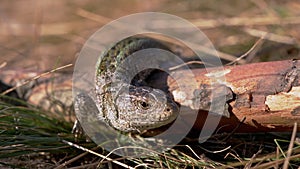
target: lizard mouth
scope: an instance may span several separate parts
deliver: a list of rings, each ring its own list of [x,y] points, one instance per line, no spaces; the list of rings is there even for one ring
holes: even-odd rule
[[[158,118],[153,118],[157,120],[153,121],[153,125],[148,126],[150,125],[145,124],[145,126],[147,129],[151,129],[151,130],[172,124],[176,119],[179,114],[179,108],[177,104],[175,103],[169,103],[164,110],[159,116]]]

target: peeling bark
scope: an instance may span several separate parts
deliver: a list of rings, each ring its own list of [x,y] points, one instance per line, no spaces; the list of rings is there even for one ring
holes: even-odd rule
[[[241,126],[236,130],[240,132],[265,131],[289,131],[292,129],[294,122],[300,123],[300,61],[294,60],[282,61],[258,63],[245,65],[224,67],[224,69],[217,68],[203,69],[192,69],[197,84],[191,84],[191,79],[186,70],[178,70],[174,72],[173,77],[180,77],[179,80],[185,83],[185,86],[179,88],[175,80],[170,76],[167,77],[167,83],[170,92],[174,94],[174,99],[182,106],[187,107],[191,109],[183,109],[186,111],[192,110],[196,104],[200,105],[197,119],[194,126],[195,130],[200,130],[204,123],[210,106],[214,101],[215,96],[211,97],[211,91],[215,91],[221,85],[227,87],[226,96],[226,101],[223,105],[229,104],[225,109],[220,123],[221,131],[231,131],[239,125]],[[157,76],[163,76],[158,74],[153,77],[152,83],[159,88],[165,88]],[[212,78],[212,74],[223,74],[225,78],[217,80],[218,86],[216,83],[216,79]],[[194,103],[195,97],[200,97],[200,103]],[[191,94],[187,91],[194,87],[195,92]],[[185,117],[186,120],[191,122],[195,120],[188,117]],[[225,110],[231,116],[227,119]],[[245,118],[244,123],[240,122]]]

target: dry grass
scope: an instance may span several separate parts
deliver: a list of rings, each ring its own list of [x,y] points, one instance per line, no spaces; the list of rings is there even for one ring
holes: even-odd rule
[[[197,143],[197,140],[187,139],[173,148],[163,153],[157,152],[150,149],[143,149],[152,156],[142,157],[119,157],[101,149],[91,142],[86,142],[85,137],[76,138],[70,133],[72,124],[59,117],[52,117],[50,112],[42,111],[22,101],[3,96],[0,100],[6,100],[0,102],[1,125],[0,129],[1,133],[0,142],[0,164],[3,166],[21,168],[94,168],[98,166],[106,167],[110,166],[130,168],[138,167],[157,168],[188,168],[192,167],[225,168],[259,168],[282,167],[283,163],[287,164],[294,168],[299,165],[300,150],[299,143],[295,140],[296,126],[290,141],[288,140],[290,133],[285,133],[269,134],[265,133],[233,134],[228,139],[228,133],[216,134],[205,143],[201,144]],[[9,99],[13,99],[13,105],[6,103]],[[142,148],[137,146],[132,148],[138,150]],[[119,147],[123,150],[127,147]],[[225,137],[226,141],[222,141]],[[275,150],[280,150],[279,153]]]

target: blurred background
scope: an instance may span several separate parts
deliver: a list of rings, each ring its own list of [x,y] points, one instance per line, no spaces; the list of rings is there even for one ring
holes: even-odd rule
[[[74,63],[81,48],[87,39],[97,30],[107,23],[122,16],[138,12],[152,11],[163,12],[179,16],[192,22],[202,30],[214,44],[217,50],[236,57],[240,56],[249,50],[264,34],[268,33],[263,42],[256,46],[255,50],[248,56],[244,59],[249,63],[254,62],[300,58],[299,49],[300,29],[300,2],[296,0],[266,0],[262,1],[258,0],[243,1],[235,0],[214,1],[206,0],[201,1],[171,0],[163,0],[143,1],[133,0],[129,1],[123,0],[113,0],[109,1],[99,0],[72,0],[58,1],[36,0],[17,1],[3,0],[0,3],[0,64],[6,63],[6,68],[17,70],[46,71],[65,64]]]

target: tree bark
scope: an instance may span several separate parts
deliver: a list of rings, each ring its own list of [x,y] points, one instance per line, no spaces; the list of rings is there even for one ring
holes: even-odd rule
[[[169,90],[172,94],[176,102],[191,109],[183,109],[184,114],[189,114],[185,111],[190,111],[195,109],[195,104],[199,109],[196,121],[193,128],[197,130],[201,130],[209,111],[209,105],[213,104],[213,100],[218,98],[219,94],[227,97],[224,103],[224,114],[229,113],[229,118],[223,116],[219,124],[220,131],[231,131],[236,128],[238,132],[254,132],[277,131],[291,131],[295,122],[300,123],[300,61],[294,60],[281,61],[257,63],[238,66],[230,66],[222,68],[196,69],[192,69],[192,75],[186,70],[180,70],[174,71],[171,75],[166,77],[166,83],[161,80],[164,75],[158,74],[151,78],[151,83],[159,88],[164,88],[168,86]],[[183,118],[188,122],[192,122],[196,120],[187,116]],[[221,88],[225,88],[222,94],[216,92],[211,94]],[[200,103],[194,100],[199,97]],[[179,83],[185,84],[180,86]],[[191,81],[194,77],[195,81]]]

